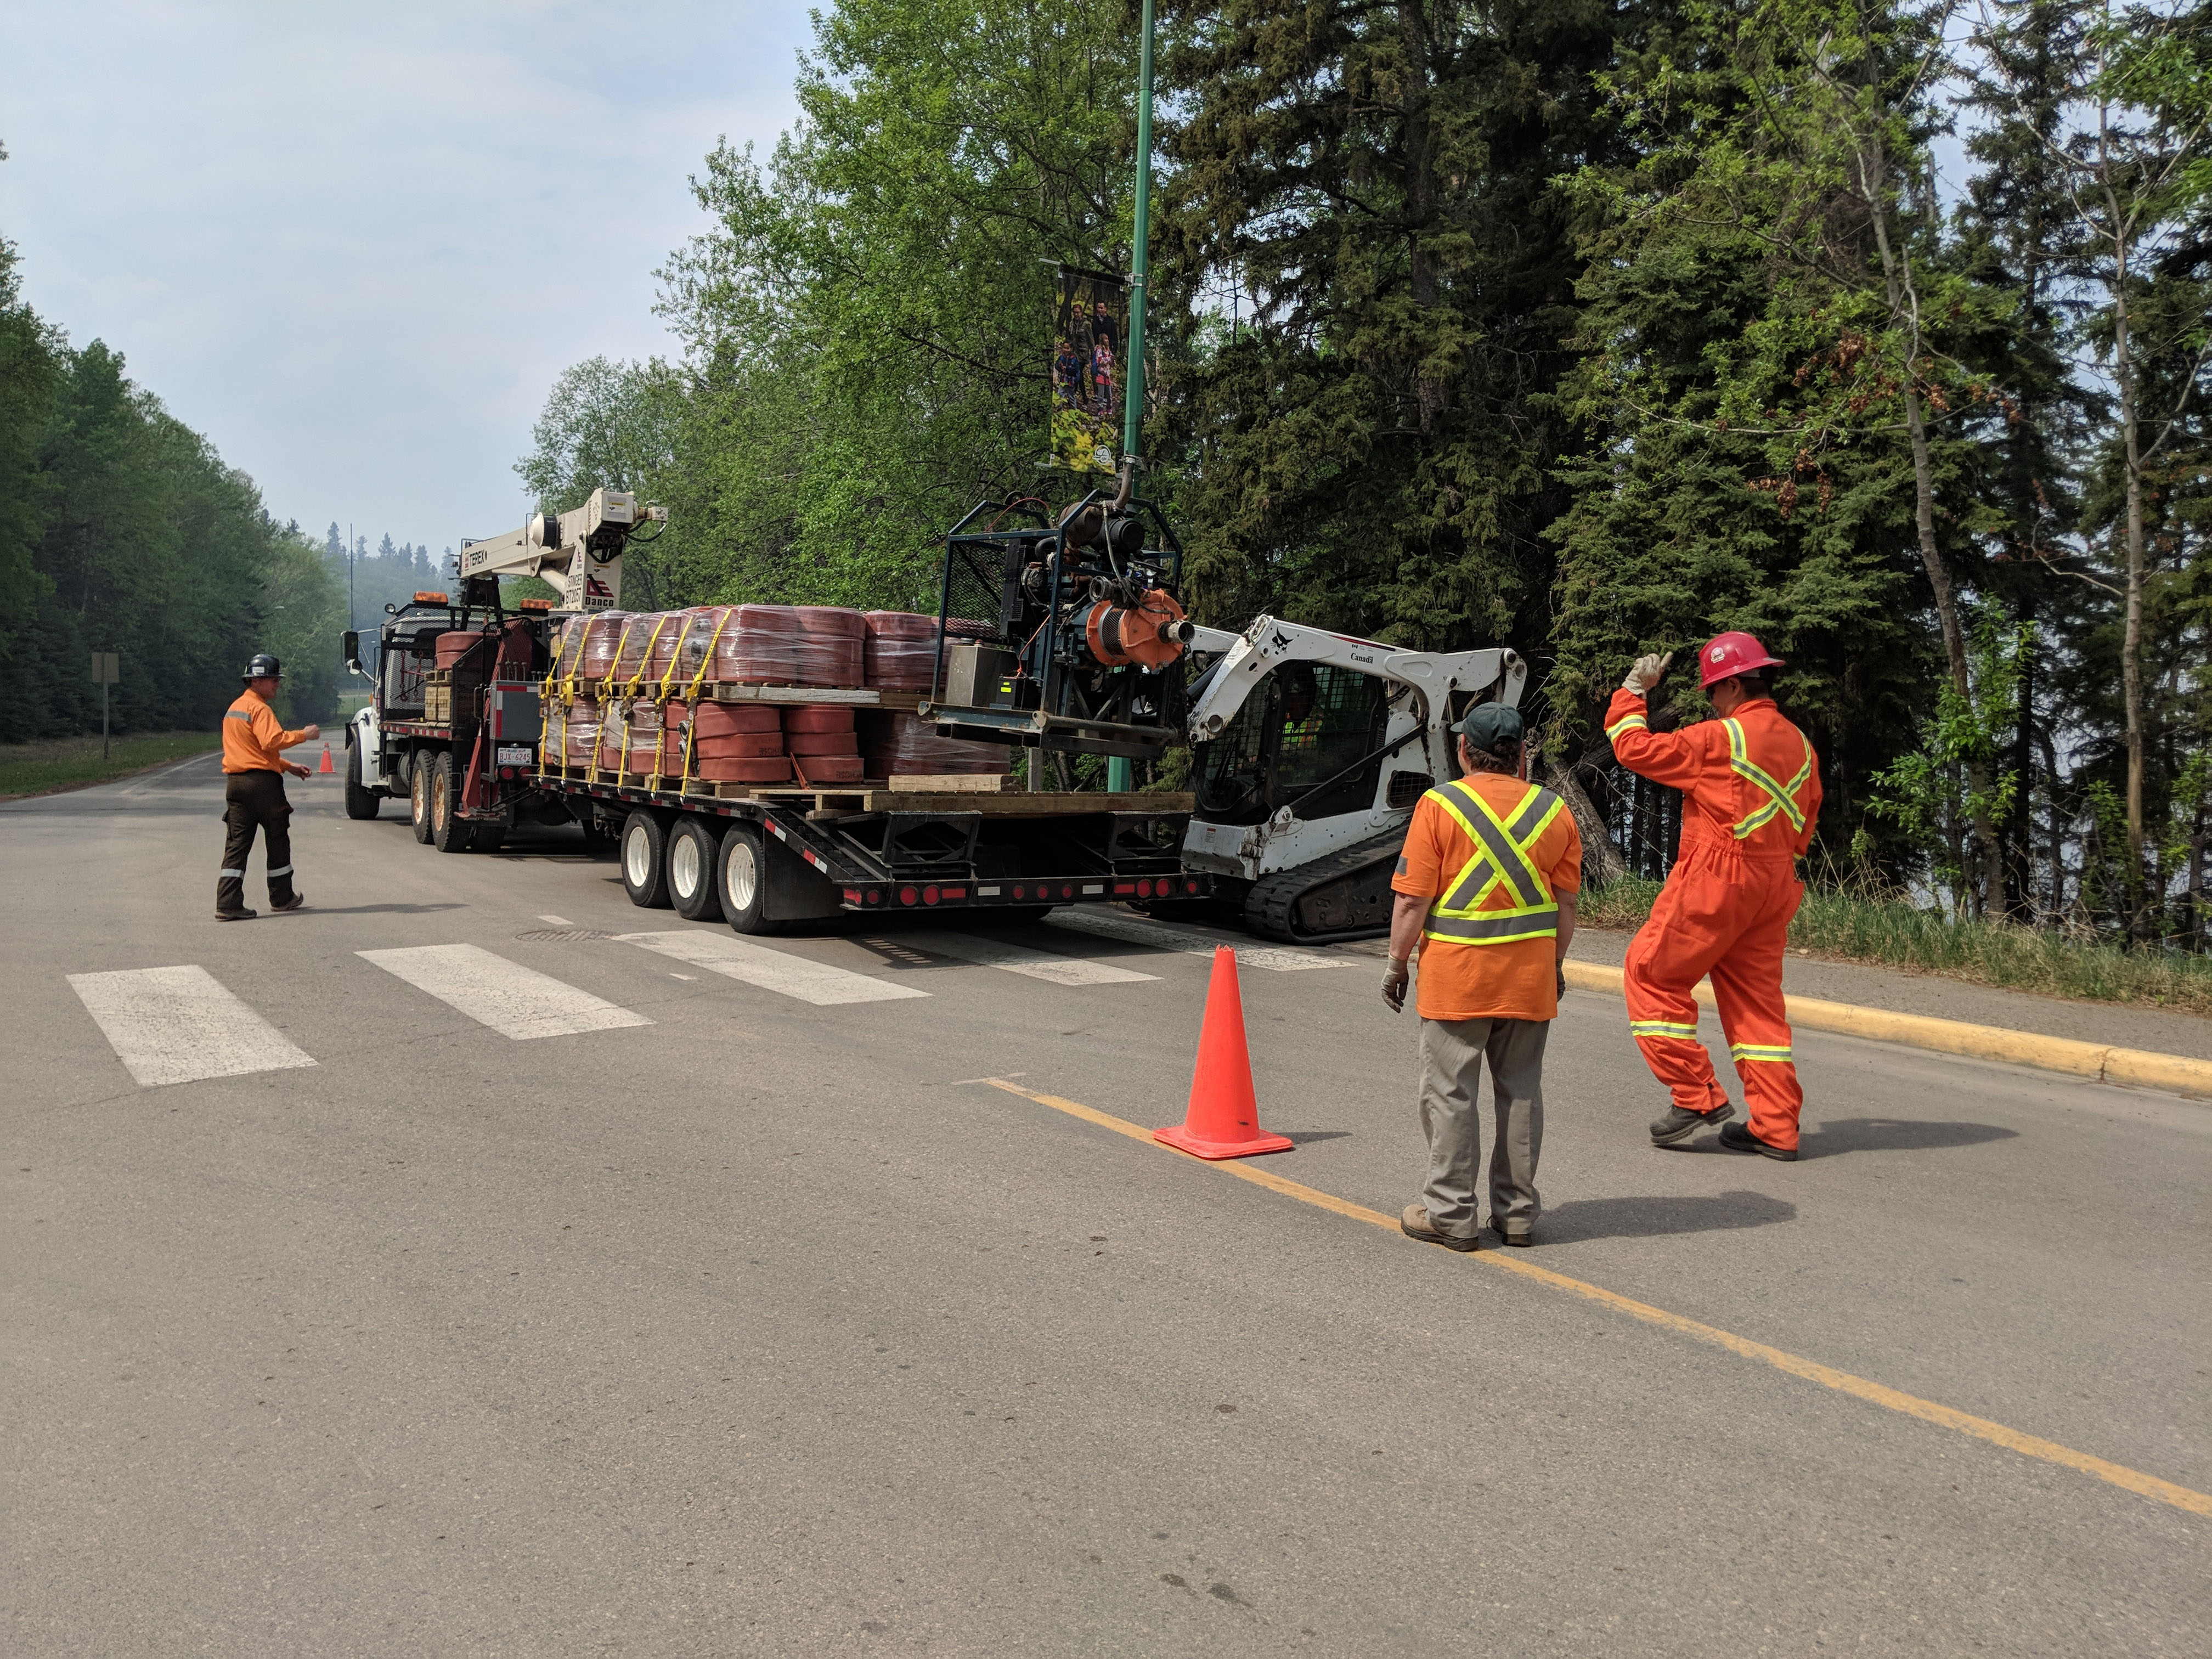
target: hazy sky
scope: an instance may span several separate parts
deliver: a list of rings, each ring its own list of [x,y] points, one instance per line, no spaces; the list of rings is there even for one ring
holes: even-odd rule
[[[26,299],[79,344],[98,337],[125,355],[129,373],[259,483],[271,511],[320,534],[331,520],[441,549],[519,525],[528,507],[513,469],[554,374],[577,359],[671,350],[653,306],[654,267],[705,223],[686,185],[720,134],[768,149],[793,117],[796,52],[809,39],[805,0],[637,0],[593,6],[489,0],[360,3],[129,3],[123,0],[10,0],[0,8],[0,234],[18,244]]]

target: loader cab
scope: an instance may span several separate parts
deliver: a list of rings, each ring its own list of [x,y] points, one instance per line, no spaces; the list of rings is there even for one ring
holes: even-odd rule
[[[1300,819],[1310,821],[1372,807],[1384,757],[1379,754],[1389,715],[1388,684],[1378,677],[1332,664],[1291,662],[1270,672],[1263,693],[1249,696],[1229,726],[1193,751],[1193,775],[1198,817],[1220,824],[1258,824],[1290,805]]]

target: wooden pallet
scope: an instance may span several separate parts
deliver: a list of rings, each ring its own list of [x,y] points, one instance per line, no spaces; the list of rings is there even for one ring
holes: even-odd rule
[[[761,702],[789,705],[839,705],[912,711],[920,706],[922,693],[868,688],[854,689],[762,685],[714,683],[702,689],[714,701],[732,703]]]

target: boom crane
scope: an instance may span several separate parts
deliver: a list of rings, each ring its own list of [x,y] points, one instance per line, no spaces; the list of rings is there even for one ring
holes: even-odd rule
[[[558,576],[562,596],[556,607],[563,612],[618,609],[623,553],[634,532],[644,523],[665,523],[667,511],[656,502],[638,503],[634,493],[602,488],[595,490],[583,505],[562,514],[535,514],[520,529],[481,541],[463,541],[459,564],[464,604],[489,606],[496,603],[495,586],[488,592],[467,584],[493,582],[500,576]]]

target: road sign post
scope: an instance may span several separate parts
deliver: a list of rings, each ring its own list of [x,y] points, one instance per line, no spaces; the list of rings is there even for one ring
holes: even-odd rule
[[[111,687],[118,678],[118,653],[95,652],[91,653],[91,673],[101,685],[103,696],[102,738],[102,757],[105,762],[109,754],[111,720]]]

